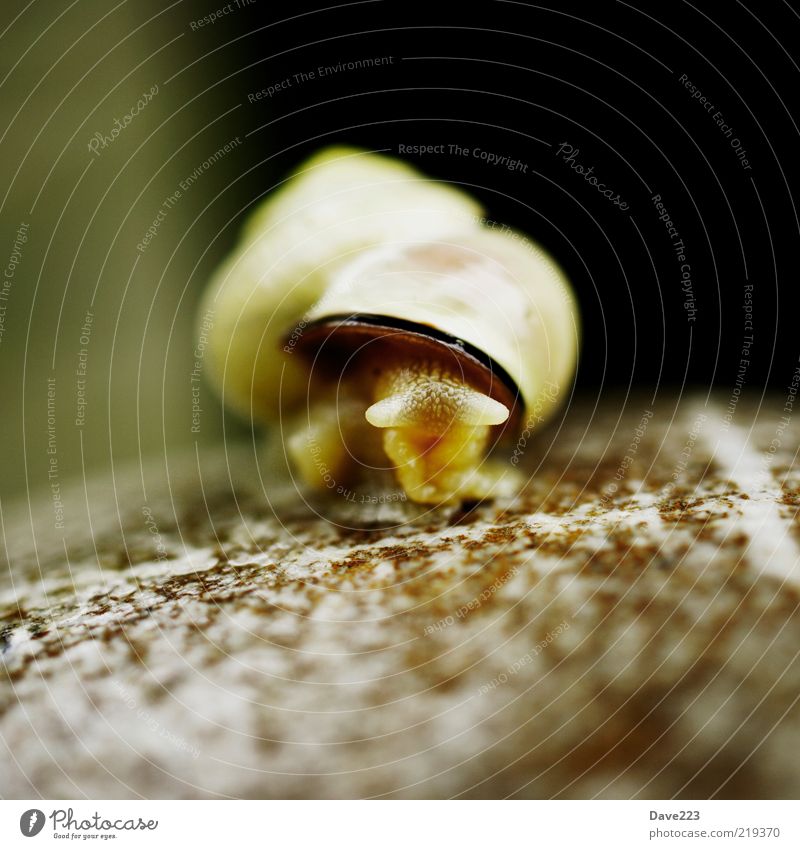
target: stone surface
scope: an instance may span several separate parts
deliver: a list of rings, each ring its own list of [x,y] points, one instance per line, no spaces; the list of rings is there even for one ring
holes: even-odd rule
[[[525,448],[523,466],[531,481],[518,499],[459,508],[419,510],[388,491],[383,504],[360,503],[364,492],[303,498],[289,483],[256,468],[251,446],[192,454],[63,490],[66,529],[55,528],[48,493],[2,513],[9,568],[1,573],[0,789],[4,797],[708,797],[798,797],[800,789],[796,744],[800,730],[800,651],[797,428],[776,397],[756,411],[739,406],[732,424],[724,426],[725,403],[695,397],[650,405],[646,399],[608,401],[603,409],[579,404]]]

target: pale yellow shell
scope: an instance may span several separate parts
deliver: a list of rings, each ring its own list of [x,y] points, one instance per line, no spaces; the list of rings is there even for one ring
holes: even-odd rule
[[[395,318],[432,328],[478,349],[503,369],[519,389],[525,406],[544,418],[570,386],[576,362],[579,331],[576,306],[567,280],[553,260],[531,241],[508,228],[498,229],[476,226],[464,232],[444,238],[388,245],[367,251],[335,271],[325,295],[308,311],[309,322],[327,317],[365,314]]]
[[[368,247],[443,236],[475,227],[483,209],[463,191],[426,179],[411,166],[391,158],[351,148],[337,147],[320,153],[301,166],[280,190],[270,195],[248,220],[238,246],[216,273],[201,306],[201,315],[211,312],[213,325],[206,357],[212,382],[220,389],[226,404],[257,420],[269,420],[278,416],[279,400],[284,409],[305,398],[306,371],[299,358],[282,352],[284,338],[305,322],[307,312],[327,291],[333,272]]]

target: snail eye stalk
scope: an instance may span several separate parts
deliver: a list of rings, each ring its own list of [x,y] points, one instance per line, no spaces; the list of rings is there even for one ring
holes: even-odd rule
[[[374,395],[377,400],[365,412],[366,421],[383,431],[383,448],[388,458],[395,464],[398,479],[411,500],[427,503],[438,503],[462,499],[484,498],[487,494],[488,476],[495,477],[485,456],[492,426],[503,424],[510,416],[508,407],[473,388],[435,363],[423,362],[388,369],[375,384]]]

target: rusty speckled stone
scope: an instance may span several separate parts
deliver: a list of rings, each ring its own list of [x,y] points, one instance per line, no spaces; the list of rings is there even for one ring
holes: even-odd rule
[[[800,572],[798,439],[794,422],[778,430],[783,400],[773,399],[756,414],[740,404],[733,425],[722,425],[722,402],[691,398],[649,406],[646,398],[607,403],[601,411],[579,404],[527,446],[523,466],[531,478],[523,494],[512,500],[428,511],[386,496],[386,504],[360,503],[369,493],[303,497],[291,484],[257,467],[250,447],[192,453],[160,464],[116,470],[116,490],[107,479],[63,489],[67,530],[54,530],[47,492],[33,501],[33,529],[26,505],[2,511],[9,568],[1,584],[0,786],[5,797],[591,797],[798,797],[800,786],[796,747],[800,729]]]

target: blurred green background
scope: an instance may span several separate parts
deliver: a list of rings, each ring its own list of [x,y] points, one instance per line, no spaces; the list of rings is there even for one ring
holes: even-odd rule
[[[576,391],[600,396],[610,389],[683,390],[687,383],[719,389],[726,403],[740,382],[745,307],[759,318],[744,386],[757,396],[767,384],[784,393],[797,367],[796,333],[787,331],[786,287],[794,282],[796,259],[796,124],[788,108],[792,66],[768,35],[791,30],[798,23],[784,7],[775,6],[762,33],[745,6],[725,13],[730,39],[720,39],[717,22],[689,10],[661,21],[625,4],[565,2],[556,9],[520,4],[474,4],[459,10],[406,0],[378,0],[303,10],[252,0],[158,3],[153,0],[11,0],[0,7],[0,252],[0,299],[1,499],[41,492],[52,525],[52,459],[62,482],[99,469],[112,497],[120,482],[106,473],[118,462],[151,457],[165,465],[179,450],[220,443],[221,434],[247,433],[232,415],[224,419],[216,399],[195,372],[193,337],[198,301],[213,269],[233,244],[246,213],[302,159],[329,143],[346,143],[402,155],[430,176],[466,187],[485,207],[489,216],[529,234],[557,257],[572,282],[586,319]],[[748,172],[717,124],[687,91],[681,74],[711,94],[753,158]],[[652,203],[654,194],[664,199],[690,255],[692,316],[670,238]],[[574,171],[558,151],[565,143],[631,204],[624,214]],[[525,174],[489,165],[475,151],[506,155],[528,166]],[[403,149],[434,144],[474,154],[407,155]],[[737,39],[752,45],[757,66],[743,66]],[[201,407],[199,430],[192,431],[194,406]],[[667,40],[667,23],[683,28]],[[88,341],[82,330],[92,312]]]
[[[224,77],[214,48],[257,23],[256,12],[247,8],[208,29],[191,24],[209,9],[181,3],[165,6],[154,0],[119,4],[90,0],[77,3],[4,3],[0,19],[1,140],[0,181],[3,284],[0,305],[0,397],[2,401],[2,499],[53,489],[51,484],[140,455],[164,454],[164,448],[219,439],[220,409],[204,383],[200,394],[201,427],[192,432],[193,338],[198,298],[213,267],[235,238],[241,203],[232,175],[244,172],[242,144],[215,158],[220,148],[246,132],[238,120],[242,95]],[[234,45],[240,62],[247,49]],[[144,243],[152,224],[156,233]]]

